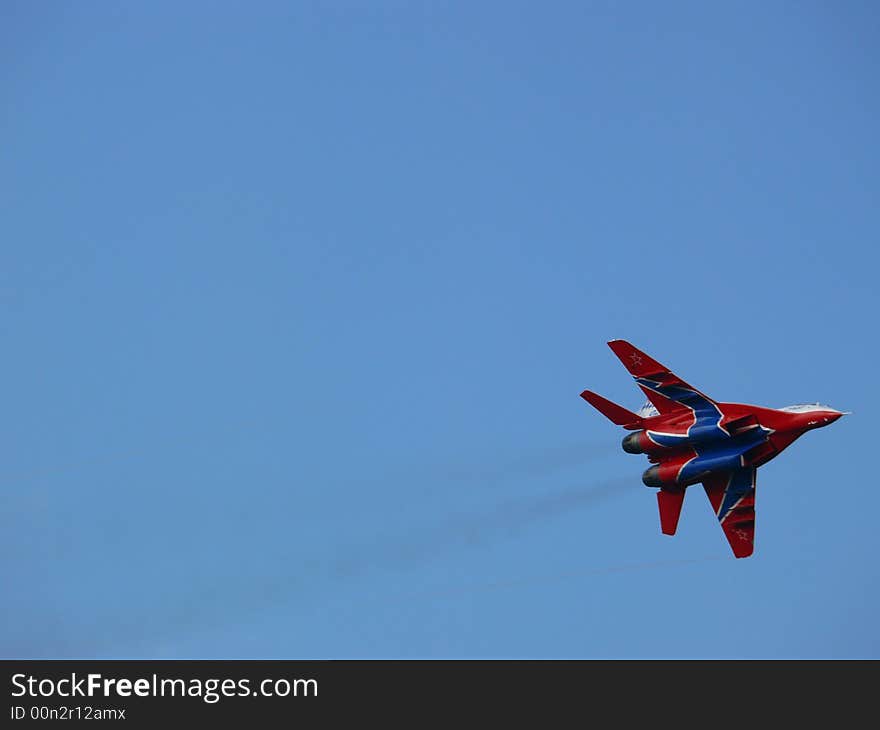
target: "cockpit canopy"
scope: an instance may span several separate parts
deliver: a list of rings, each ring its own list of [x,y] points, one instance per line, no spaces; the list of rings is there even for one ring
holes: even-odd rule
[[[836,410],[829,406],[816,402],[817,403],[805,404],[796,404],[780,408],[779,410],[788,412],[799,413],[826,410]]]

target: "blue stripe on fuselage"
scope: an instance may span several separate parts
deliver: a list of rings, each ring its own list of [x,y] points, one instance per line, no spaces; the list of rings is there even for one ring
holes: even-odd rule
[[[679,475],[679,482],[685,483],[696,479],[705,473],[727,470],[739,470],[742,466],[742,455],[765,440],[767,432],[763,429],[756,428],[734,437],[704,445],[693,446],[696,456],[684,465]]]
[[[715,403],[694,390],[677,385],[663,385],[658,382],[643,378],[634,378],[638,384],[692,410],[694,414],[694,421],[683,435],[647,431],[649,438],[657,444],[668,447],[687,446],[693,449],[696,456],[686,463],[679,473],[678,479],[680,483],[693,482],[707,472],[733,470],[735,474],[742,471],[742,455],[765,440],[769,431],[761,427],[751,429],[733,437],[719,425],[723,415]]]
[[[722,413],[714,403],[704,396],[691,389],[676,385],[663,385],[658,382],[643,378],[635,378],[636,382],[640,385],[688,408],[694,412],[694,423],[688,427],[687,432],[681,435],[660,433],[648,431],[649,436],[654,442],[666,447],[674,447],[688,442],[692,435],[699,435],[700,440],[710,441],[729,438],[729,434],[718,426],[722,417]]]

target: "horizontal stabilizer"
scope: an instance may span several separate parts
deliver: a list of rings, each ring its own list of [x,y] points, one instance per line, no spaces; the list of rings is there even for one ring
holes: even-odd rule
[[[626,427],[637,428],[642,419],[636,414],[616,404],[589,390],[585,390],[580,395],[585,400],[604,415],[610,420],[617,425]]]
[[[685,491],[684,489],[670,490],[662,489],[657,493],[658,505],[660,514],[661,526],[661,530],[663,534],[674,535],[676,531],[679,518],[682,508]]]

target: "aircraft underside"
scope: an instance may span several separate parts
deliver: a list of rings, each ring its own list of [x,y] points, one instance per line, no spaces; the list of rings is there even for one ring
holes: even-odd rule
[[[818,404],[775,409],[736,403],[719,403],[687,384],[658,362],[623,340],[614,340],[608,343],[651,403],[634,413],[590,391],[584,391],[581,396],[614,423],[630,431],[621,444],[625,452],[633,454],[644,454],[652,464],[641,477],[645,485],[659,490],[657,494],[662,533],[675,535],[686,487],[701,482],[724,533],[736,557],[747,557],[753,553],[755,521],[755,488],[757,467],[773,458],[806,431],[826,425],[838,419],[844,413]]]

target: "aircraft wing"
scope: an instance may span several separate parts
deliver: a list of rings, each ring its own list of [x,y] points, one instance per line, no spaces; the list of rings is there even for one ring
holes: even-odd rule
[[[611,340],[608,345],[634,378],[637,384],[662,415],[692,410],[696,416],[720,417],[720,413],[714,401],[681,379],[664,366],[625,340]]]
[[[748,466],[711,475],[703,481],[704,488],[732,550],[737,558],[749,557],[753,551],[755,519],[755,496],[756,468]]]

